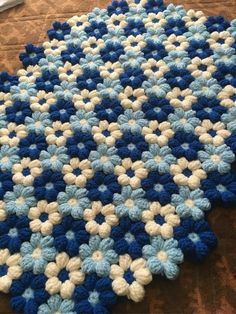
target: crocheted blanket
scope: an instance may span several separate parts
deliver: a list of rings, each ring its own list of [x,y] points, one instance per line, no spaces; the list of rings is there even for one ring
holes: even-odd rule
[[[217,242],[204,214],[216,203],[230,204],[236,202],[236,177],[231,168],[236,152],[236,20],[229,22],[222,17],[206,17],[201,11],[185,10],[182,6],[166,5],[160,0],[116,0],[105,10],[95,9],[87,15],[75,16],[64,23],[56,22],[48,32],[49,40],[40,46],[28,45],[20,57],[24,67],[14,77],[3,71],[0,76],[0,291],[11,294],[11,304],[15,311],[28,314],[48,314],[52,313],[71,314],[106,314],[121,296],[139,302],[144,296],[144,286],[150,283],[155,275],[175,279],[179,272],[179,265],[184,258],[201,262]]]

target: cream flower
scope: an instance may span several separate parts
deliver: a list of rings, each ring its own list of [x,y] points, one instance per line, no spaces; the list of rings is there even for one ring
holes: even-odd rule
[[[149,13],[146,18],[143,19],[143,21],[145,28],[153,28],[155,29],[160,27],[164,27],[167,22],[165,18],[165,16],[163,12],[158,12],[157,14],[153,13]]]
[[[68,81],[69,82],[75,82],[78,76],[81,75],[82,75],[82,70],[79,64],[73,65],[69,62],[67,61],[64,65],[63,67],[59,67],[58,69],[59,79],[63,81],[64,80]]]
[[[68,24],[72,27],[71,31],[77,31],[75,32],[83,31],[85,27],[91,26],[90,25],[89,21],[88,23],[88,18],[87,14],[85,14],[78,16],[74,16],[67,21]]]
[[[2,221],[6,220],[7,216],[7,214],[5,208],[5,202],[0,200],[0,221]]]
[[[165,73],[169,71],[169,68],[166,63],[162,60],[158,60],[158,61],[152,58],[150,59],[149,59],[141,65],[142,70],[144,71],[144,75],[148,77],[154,77],[157,79],[159,79],[163,77]]]
[[[171,127],[170,123],[166,121],[164,122],[159,123],[155,120],[151,120],[153,121],[150,121],[148,127],[143,127],[142,132],[142,133],[144,136],[146,141],[150,144],[159,144],[161,147],[167,144],[169,139],[174,136],[174,132],[171,128]]]
[[[11,254],[8,249],[1,249],[0,252],[0,268],[3,268],[5,274],[0,276],[0,292],[8,293],[12,283],[12,280],[17,279],[21,276],[22,272],[22,270],[20,266],[20,262],[21,258],[20,254]]]
[[[74,105],[77,110],[79,109],[83,109],[88,112],[89,111],[93,111],[95,106],[99,103],[100,103],[100,99],[98,94],[97,91],[94,90],[90,92],[89,90],[85,89],[83,90],[81,90],[79,94],[74,95],[73,99]]]
[[[104,40],[100,39],[98,39],[95,37],[89,37],[88,39],[83,41],[81,45],[81,49],[83,49],[83,53],[86,54],[98,54],[103,47],[104,49],[105,45]]]
[[[188,9],[186,16],[182,17],[182,19],[185,23],[186,27],[190,27],[196,25],[204,24],[207,20],[207,18],[203,12],[201,11],[196,11],[192,9],[190,9],[189,11]]]
[[[87,232],[88,232],[93,235],[97,235],[97,234],[102,238],[110,237],[109,236],[111,231],[111,227],[118,224],[118,218],[115,214],[115,208],[113,204],[109,204],[104,206],[100,201],[93,201],[92,204],[91,208],[88,208],[84,210],[83,215],[83,219],[87,222],[85,226]]]
[[[5,128],[0,128],[0,144],[3,145],[8,145],[12,147],[15,146],[17,146],[21,139],[25,138],[27,135],[26,126],[22,124],[18,125],[15,123],[10,122]]]
[[[177,226],[180,222],[180,218],[179,217],[175,212],[175,208],[169,204],[164,206],[162,206],[157,202],[152,202],[149,209],[142,212],[142,220],[145,224],[145,229],[147,233],[151,236],[155,236],[160,235],[165,239],[168,239],[173,237],[173,227]]]
[[[100,76],[103,78],[110,78],[112,80],[117,80],[119,77],[122,72],[123,74],[123,68],[122,68],[120,63],[118,62],[113,63],[109,61],[99,67]]]
[[[130,51],[134,51],[137,52],[142,50],[146,45],[146,43],[144,39],[143,35],[139,35],[135,36],[132,35],[128,36],[126,40],[123,41],[124,51],[126,52]]]
[[[201,125],[200,125],[195,128],[195,132],[199,137],[200,142],[204,144],[213,144],[217,146],[224,144],[224,140],[231,135],[230,131],[225,129],[225,125],[221,122],[216,122],[214,125],[209,119],[208,121],[207,119],[202,121]]]
[[[40,232],[44,235],[50,235],[52,232],[53,226],[60,223],[62,218],[59,212],[58,211],[58,205],[56,202],[48,203],[44,200],[42,200],[38,202],[36,207],[31,207],[29,211],[28,216],[31,221],[30,222],[30,227],[33,232]]]
[[[83,283],[84,279],[84,275],[81,270],[81,261],[79,257],[70,258],[67,254],[63,252],[57,255],[55,262],[50,262],[46,267],[45,271],[45,275],[49,278],[46,282],[45,288],[51,295],[59,293],[63,299],[70,299],[74,291],[76,285]]]
[[[117,14],[112,14],[108,20],[106,22],[108,27],[111,28],[115,29],[120,28],[125,28],[128,24],[126,20],[126,18],[124,14],[120,14],[116,15]]]
[[[118,177],[118,182],[122,185],[129,185],[133,188],[139,188],[141,184],[141,180],[147,177],[148,173],[147,169],[144,167],[144,163],[141,160],[133,162],[130,158],[125,158],[124,160],[123,158],[121,165],[117,165],[114,170],[114,172]]]
[[[196,57],[192,59],[190,64],[187,67],[187,68],[191,73],[194,77],[202,77],[206,79],[210,79],[212,76],[212,75],[216,70],[216,65],[215,67],[213,58],[209,57],[204,59],[200,59],[199,57]]]
[[[70,158],[70,163],[63,166],[62,171],[64,175],[63,179],[66,183],[71,185],[75,184],[75,185],[80,187],[84,187],[88,179],[92,178],[93,174],[93,170],[91,168],[91,163],[90,161],[86,159],[81,161],[77,158],[72,158],[71,160]]]
[[[133,261],[128,254],[119,256],[119,265],[111,265],[110,276],[112,280],[112,287],[115,293],[120,296],[126,296],[133,301],[138,302],[142,300],[145,294],[145,291],[143,286],[149,284],[152,280],[152,276],[149,270],[146,265],[146,261],[142,258],[137,259]]]
[[[211,49],[215,49],[220,48],[226,49],[230,48],[235,41],[234,39],[228,31],[224,31],[220,32],[215,31],[210,34],[210,38],[207,40],[209,44]]]
[[[41,163],[39,160],[32,160],[29,158],[22,158],[20,163],[14,164],[12,168],[13,178],[12,176],[13,181],[17,184],[22,184],[28,186],[32,185],[35,177],[39,176],[42,172]]]
[[[34,96],[30,97],[30,103],[31,103],[30,107],[32,110],[33,111],[46,112],[49,110],[50,106],[56,103],[56,99],[54,94],[52,92],[46,93],[45,91],[41,90],[39,91],[38,92],[36,96]]]
[[[171,105],[176,108],[184,108],[182,109],[187,110],[191,109],[192,105],[197,99],[198,98],[192,95],[192,90],[188,88],[184,90],[179,89],[181,88],[176,87],[171,90],[171,91],[167,93],[166,98],[169,99]]]
[[[3,113],[5,113],[5,109],[8,107],[12,106],[11,94],[9,93],[0,92],[0,114]]]
[[[141,107],[143,103],[147,100],[147,95],[146,97],[144,89],[140,88],[134,89],[132,87],[128,86],[124,89],[124,92],[119,94],[119,98],[122,106],[124,109],[132,109],[135,111],[140,110]]]
[[[61,123],[61,121],[55,121],[57,122],[53,122],[52,127],[46,127],[45,131],[46,139],[46,140],[49,145],[54,144],[55,144],[58,146],[64,146],[66,143],[67,138],[72,136],[73,132],[72,132],[70,123]]]
[[[185,36],[181,35],[182,36],[176,36],[175,34],[171,34],[163,43],[164,47],[165,45],[165,50],[169,52],[172,51],[182,51],[187,49],[189,45],[189,44]]]
[[[218,99],[220,100],[220,104],[225,107],[230,108],[236,106],[236,87],[230,86],[232,85],[228,85],[224,87],[218,95]]]
[[[200,184],[201,180],[206,178],[206,173],[202,168],[201,163],[199,160],[195,160],[190,162],[185,158],[184,157],[177,160],[177,164],[172,164],[170,167],[170,172],[173,176],[173,179],[176,184],[180,185],[187,186],[192,189],[200,188]]]
[[[144,7],[147,3],[148,0],[141,0],[137,1],[131,0],[126,0],[126,1],[129,5],[129,7],[136,7],[134,8],[139,7]]]
[[[99,144],[100,144],[104,143],[110,147],[115,145],[115,141],[120,138],[121,138],[122,134],[121,132],[118,124],[114,122],[110,123],[105,120],[101,120],[103,121],[100,121],[98,126],[93,126],[92,128],[92,132],[94,140]]]
[[[47,55],[49,56],[53,55],[54,56],[60,56],[61,52],[67,49],[67,47],[65,41],[59,41],[56,39],[52,39],[54,40],[48,41],[43,43],[44,53],[47,57]]]
[[[31,65],[26,68],[28,69],[20,69],[17,73],[18,78],[19,76],[19,82],[30,83],[35,83],[36,79],[41,75],[41,70],[39,66],[37,65],[33,66]]]

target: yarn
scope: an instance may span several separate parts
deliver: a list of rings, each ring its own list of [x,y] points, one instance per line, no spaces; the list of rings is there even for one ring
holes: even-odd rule
[[[72,17],[66,22],[55,22],[48,32],[49,40],[37,47],[29,43],[19,57],[24,67],[13,76],[5,72],[0,73],[0,292],[10,293],[13,311],[29,314],[49,314],[53,313],[72,314],[108,314],[120,296],[138,302],[144,298],[146,285],[157,275],[173,280],[178,276],[184,258],[201,263],[217,244],[217,240],[207,221],[206,214],[214,204],[221,202],[226,206],[236,202],[236,178],[231,166],[235,160],[236,148],[236,23],[227,21],[222,17],[207,17],[201,11],[185,10],[183,6],[165,5],[162,0],[116,0],[106,9],[96,8],[86,15]]]

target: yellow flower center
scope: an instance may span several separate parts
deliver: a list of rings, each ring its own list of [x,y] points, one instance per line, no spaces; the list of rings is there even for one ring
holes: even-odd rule
[[[131,199],[127,199],[125,202],[125,206],[129,208],[132,208],[134,205],[134,201]]]
[[[36,259],[40,257],[42,252],[43,251],[39,248],[37,248],[33,251],[32,256],[32,257]]]
[[[70,200],[69,198],[68,204],[71,206],[75,206],[77,203],[77,199],[75,198],[71,198]]]
[[[24,197],[21,196],[16,199],[16,204],[23,204],[25,201]]]
[[[189,207],[193,207],[194,205],[194,204],[193,200],[189,199],[188,198],[185,202],[185,204]]]
[[[160,251],[157,253],[157,257],[161,262],[165,262],[168,258],[168,256],[166,252],[164,251]]]
[[[219,162],[220,160],[220,156],[215,154],[211,156],[211,160],[214,162]]]
[[[92,259],[96,261],[99,261],[103,259],[103,255],[101,251],[98,250],[96,251],[92,254]]]

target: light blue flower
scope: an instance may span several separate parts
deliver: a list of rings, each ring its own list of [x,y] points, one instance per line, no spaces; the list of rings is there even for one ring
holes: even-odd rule
[[[26,215],[27,215],[30,208],[36,205],[36,200],[34,196],[34,188],[31,186],[25,187],[22,185],[16,185],[13,187],[13,191],[7,191],[4,196],[5,208],[8,214],[16,214],[17,216]]]
[[[53,314],[57,313],[64,314],[76,314],[76,312],[74,310],[74,303],[72,300],[66,299],[64,300],[57,294],[50,297],[47,302],[39,306],[37,314]]]
[[[212,57],[214,60],[216,66],[217,66],[223,62],[226,66],[233,66],[236,64],[236,60],[235,49],[231,47],[227,48],[220,48],[222,47],[214,49]]]
[[[227,127],[227,129],[231,132],[232,132],[236,131],[236,108],[234,107],[230,108],[229,108],[227,113],[223,114],[221,118],[222,122],[224,122]]]
[[[145,163],[145,167],[150,170],[153,171],[157,171],[161,174],[167,173],[169,172],[169,168],[171,164],[175,163],[176,159],[171,153],[171,149],[167,146],[160,147],[156,144],[151,144],[153,145],[149,145],[149,151],[146,151],[142,153],[142,159]]]
[[[85,57],[80,59],[80,64],[82,69],[85,70],[89,70],[93,71],[98,69],[99,67],[100,66],[104,64],[104,63],[101,59],[100,55],[98,54],[91,54],[89,53],[85,55]]]
[[[78,31],[76,28],[75,30],[71,29],[71,33],[65,36],[65,40],[67,44],[67,46],[76,47],[80,47],[83,42],[87,40],[88,40],[88,34],[87,34],[83,31]],[[63,64],[62,65],[63,67]]]
[[[80,246],[79,253],[81,260],[82,258],[82,263],[81,268],[84,273],[90,274],[96,272],[98,276],[105,276],[109,275],[110,270],[110,266],[118,261],[118,256],[113,249],[114,242],[111,238],[107,238],[102,240],[99,236],[91,236],[88,244],[83,244]]]
[[[72,185],[70,186],[68,185],[65,192],[60,192],[57,197],[57,199],[59,206],[59,210],[62,215],[71,215],[74,219],[79,219],[83,218],[83,212],[85,208],[87,208],[90,204],[90,200],[86,197],[87,193],[87,190],[82,188],[77,188],[76,186]]]
[[[47,147],[47,151],[43,150],[40,153],[39,159],[40,159],[43,169],[48,170],[46,169],[51,169],[54,171],[59,171],[62,169],[63,165],[69,161],[69,156],[67,155],[67,151],[66,147],[58,147],[55,145],[50,145]]]
[[[23,83],[19,83],[18,86],[12,86],[10,90],[12,99],[14,101],[18,101],[29,102],[31,96],[35,96],[37,94],[37,90],[35,88],[35,84],[31,83],[21,82]]]
[[[202,24],[196,24],[198,25],[193,25],[189,27],[189,31],[184,34],[187,38],[190,43],[192,40],[199,41],[205,41],[207,40],[209,36],[209,32],[207,30],[206,26]]]
[[[107,13],[107,10],[105,9],[95,8],[90,12],[88,14],[88,18],[89,22],[103,22],[110,18],[109,17]]]
[[[118,80],[113,80],[109,78],[105,78],[103,81],[103,83],[99,83],[97,86],[97,89],[100,95],[104,98],[109,98],[113,99],[117,98],[119,94],[123,89],[124,88],[120,85],[120,81]]]
[[[151,28],[148,28],[146,33],[143,34],[144,38],[146,41],[150,40],[155,44],[162,44],[163,42],[163,41],[167,40],[167,36],[166,36],[164,28],[160,27],[154,27],[156,28],[149,27]]]
[[[118,123],[120,124],[120,128],[122,132],[128,132],[128,131],[134,134],[141,133],[142,129],[146,124],[147,126],[147,120],[143,118],[145,116],[143,112],[139,110],[135,112],[131,109],[126,109],[125,112],[118,117]]]
[[[147,265],[150,270],[153,274],[157,274],[164,275],[169,279],[174,279],[178,276],[179,270],[177,264],[180,264],[183,260],[183,255],[182,251],[178,247],[178,242],[172,238],[172,239],[165,240],[160,236],[156,236],[158,237],[153,237],[151,241],[151,245],[145,245],[142,250],[144,258],[147,260]]]
[[[0,170],[4,172],[5,171],[11,171],[13,165],[20,162],[20,158],[18,154],[19,149],[16,147],[11,147],[7,145],[2,145],[0,148]]]
[[[112,41],[112,43],[122,43],[127,38],[124,35],[125,33],[123,28],[108,28],[108,33],[104,35],[103,36],[103,40],[107,43]]]
[[[33,271],[34,274],[38,274],[43,273],[48,262],[53,261],[56,255],[56,250],[54,246],[54,241],[53,237],[49,236],[44,237],[39,233],[33,233],[30,238],[30,242],[24,242],[21,247],[20,252],[22,258],[21,261],[21,266],[24,271]]]
[[[219,146],[215,146],[210,144],[204,146],[205,150],[203,151],[199,151],[198,153],[198,157],[199,159],[202,163],[202,168],[207,172],[217,171],[221,174],[223,174],[229,172],[231,168],[231,162],[232,164],[235,159],[235,155],[234,154],[228,146],[224,144]]]
[[[130,7],[128,12],[126,13],[125,14],[127,21],[141,21],[145,18],[147,17],[147,13],[145,8],[141,6],[136,6],[138,7]]]
[[[75,82],[62,81],[60,85],[55,85],[54,88],[54,92],[56,97],[58,98],[62,98],[68,101],[72,100],[73,96],[79,93],[79,89],[77,87],[77,83]]]
[[[177,20],[182,19],[185,15],[186,17],[186,11],[182,5],[179,5],[169,4],[165,10],[164,11],[165,18],[168,20],[171,19]]]
[[[194,133],[194,130],[196,126],[200,123],[200,120],[199,119],[195,117],[195,112],[192,110],[185,111],[181,108],[176,108],[178,109],[175,109],[174,113],[169,114],[168,119],[168,120],[171,124],[171,126],[175,132],[182,131],[186,132],[187,133]]]
[[[173,194],[171,198],[171,203],[175,208],[176,213],[182,218],[187,218],[191,217],[195,220],[203,219],[204,215],[204,211],[210,210],[210,203],[208,199],[204,197],[204,194],[202,190],[198,189],[196,189],[192,191],[187,187],[180,187],[179,192],[178,194]]]
[[[141,188],[133,190],[130,186],[126,186],[122,188],[121,194],[115,193],[113,198],[113,202],[115,206],[115,209],[117,216],[121,217],[125,216],[129,216],[132,220],[136,221],[140,219],[143,210],[147,210],[149,206],[149,203],[145,197],[145,192]]]
[[[129,50],[124,54],[120,56],[119,61],[124,69],[125,70],[127,70],[131,68],[140,68],[141,64],[145,62],[146,62],[146,60],[143,56],[143,54],[141,51],[137,51]]]
[[[186,67],[190,64],[191,60],[191,58],[189,58],[188,53],[185,51],[176,51],[172,50],[174,51],[170,51],[167,56],[163,58],[163,59],[169,67],[176,67],[179,69],[186,69]]]
[[[45,128],[52,125],[52,121],[50,119],[50,114],[47,112],[42,112],[44,113],[38,112],[34,112],[31,117],[27,116],[25,119],[25,124],[28,131],[31,132],[38,134],[43,134],[45,130]]]
[[[145,89],[145,93],[150,97],[165,98],[166,94],[171,90],[170,85],[166,83],[166,79],[163,78],[157,79],[154,77],[150,77],[148,80],[143,82],[142,87],[143,88]]]
[[[38,64],[40,67],[42,72],[47,71],[49,71],[51,73],[57,73],[57,69],[60,67],[63,67],[64,65],[61,59],[61,57],[60,55],[56,56],[51,55],[47,55],[47,57],[39,60]]]
[[[190,90],[191,88],[193,92],[193,96],[198,97],[203,97],[212,98],[217,97],[218,93],[220,92],[222,88],[214,78],[206,79],[202,77],[198,77],[200,78],[195,78],[195,79],[190,85]]]
[[[91,111],[87,112],[85,110],[81,109],[79,109],[78,111],[77,109],[76,115],[71,116],[70,118],[70,122],[73,130],[76,131],[80,131],[84,133],[86,133],[91,132],[92,126],[98,125],[99,124],[99,120],[96,117],[96,116],[95,112]]]
[[[102,171],[107,174],[109,173],[113,173],[114,171],[114,167],[119,164],[121,159],[120,158],[117,154],[117,149],[114,147],[109,148],[106,144],[101,144],[97,146],[97,150],[95,151],[91,151],[88,158],[91,162],[92,168],[96,171]]]

